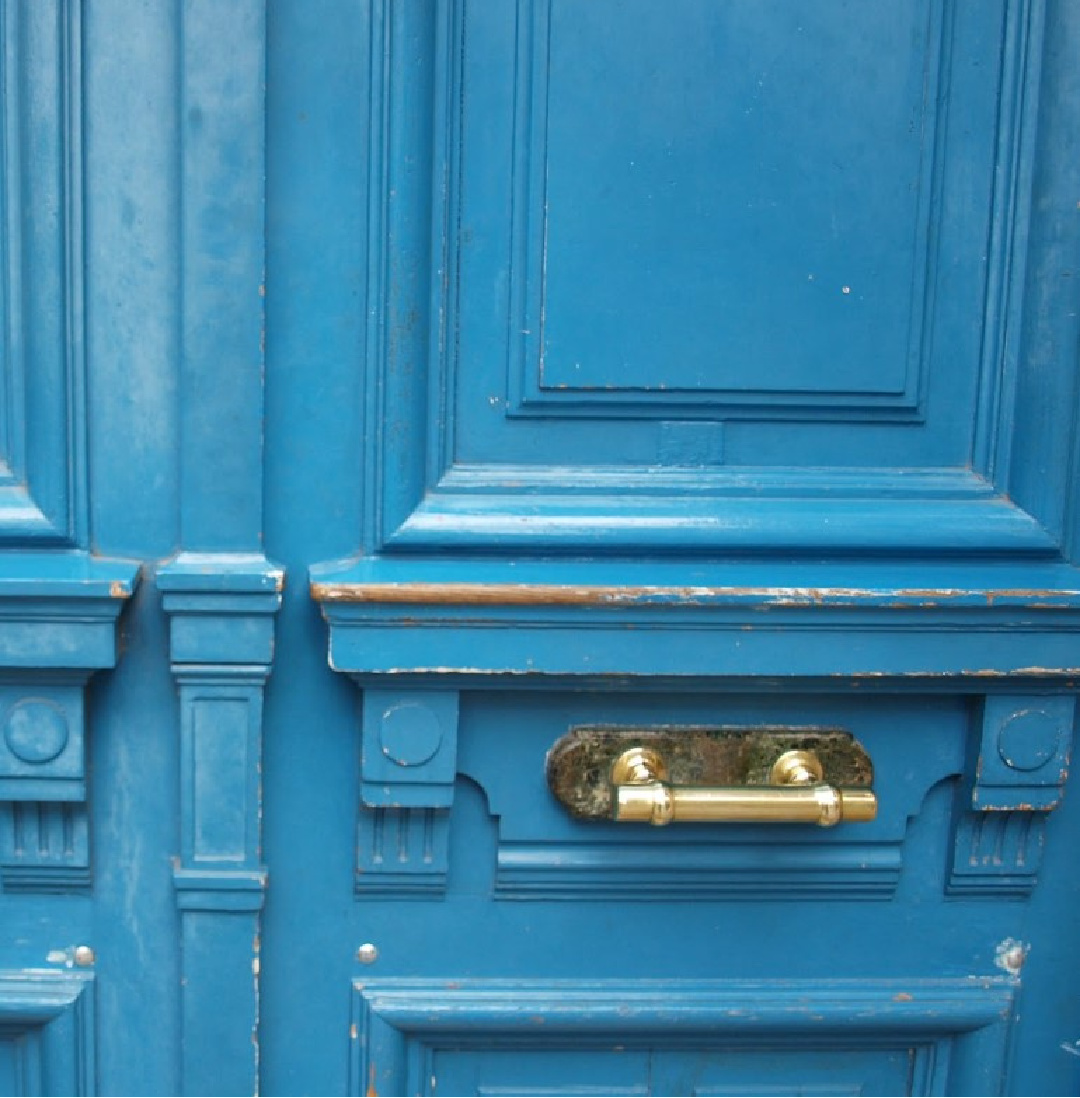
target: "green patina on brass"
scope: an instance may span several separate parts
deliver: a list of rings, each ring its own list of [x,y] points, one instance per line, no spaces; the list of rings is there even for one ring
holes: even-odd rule
[[[823,766],[823,780],[838,788],[871,788],[873,783],[873,768],[869,755],[850,733],[836,728],[759,726],[739,727],[666,726],[645,728],[604,726],[577,726],[553,746],[547,758],[547,780],[552,793],[578,819],[610,819],[612,814],[611,768],[616,758],[632,747],[648,747],[659,753],[667,765],[671,785],[705,787],[768,786],[772,765],[785,752],[798,749],[814,752]]]

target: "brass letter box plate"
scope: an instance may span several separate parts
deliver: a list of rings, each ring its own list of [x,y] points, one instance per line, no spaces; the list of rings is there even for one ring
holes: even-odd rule
[[[664,824],[672,822],[815,823],[823,826],[872,820],[876,813],[872,762],[863,747],[845,730],[815,727],[663,727],[645,728],[591,726],[574,728],[555,744],[547,759],[547,781],[553,793],[576,818]]]

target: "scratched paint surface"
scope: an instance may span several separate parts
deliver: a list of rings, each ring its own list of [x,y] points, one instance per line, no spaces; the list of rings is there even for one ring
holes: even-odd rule
[[[1080,628],[1076,261],[1080,251],[1080,8],[1066,0],[666,0],[277,0],[8,1],[0,14],[0,893],[0,1093],[311,1094],[1080,1093],[1080,936],[1069,932],[1079,903],[1080,805],[1070,775]],[[774,748],[814,740],[838,783],[873,781],[878,817],[854,827],[631,827],[568,813],[547,782],[602,813],[611,751],[624,731],[662,742],[680,781],[760,780]],[[829,747],[849,733],[865,752],[842,773]]]
[[[270,284],[269,434],[271,542],[322,613],[288,599],[281,618],[304,681],[274,680],[269,709],[282,732],[267,741],[284,818],[267,818],[268,840],[291,887],[266,914],[281,936],[299,924],[316,940],[267,991],[266,1075],[282,1090],[304,1077],[295,1064],[346,1030],[334,996],[350,955],[348,1090],[359,1093],[786,1091],[956,1093],[1073,1087],[1077,1017],[1053,1015],[1078,961],[1055,928],[1077,895],[1068,865],[1078,823],[1059,759],[1025,773],[998,763],[1000,731],[1037,696],[1069,698],[1080,675],[1071,408],[1078,330],[1060,240],[1076,241],[1080,169],[1057,150],[1075,146],[1075,18],[1062,4],[809,4],[523,0],[516,4],[376,5],[372,21],[342,18],[332,34],[292,5],[279,6],[278,186]],[[606,817],[615,728],[657,736],[693,780],[719,780],[740,749],[702,730],[730,727],[849,730],[871,759],[878,819],[835,829],[639,828],[572,816],[548,786]],[[357,733],[356,693],[366,689],[388,709],[425,691],[458,692],[458,725],[444,724],[439,752],[458,772],[452,793],[420,761],[374,789],[365,774],[388,766],[370,721]],[[342,97],[363,117],[363,131],[343,137]],[[305,148],[334,152],[325,170],[290,158]],[[329,863],[351,867],[353,907]],[[1031,203],[1025,162],[1044,172]],[[345,34],[368,65],[346,65]],[[1004,1041],[1019,1049],[1005,1079]],[[1022,943],[1002,968],[1001,942]]]

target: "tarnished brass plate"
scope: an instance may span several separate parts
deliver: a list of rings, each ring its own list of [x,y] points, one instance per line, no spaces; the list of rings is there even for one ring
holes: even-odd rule
[[[849,732],[836,728],[775,726],[735,727],[669,726],[654,727],[582,726],[574,728],[554,745],[547,757],[547,780],[552,793],[578,819],[611,819],[612,795],[611,771],[615,760],[630,747],[646,746],[661,754],[668,768],[671,786],[768,786],[774,762],[790,750],[811,750],[823,764],[823,780],[838,788],[871,788],[874,772],[869,755]]]

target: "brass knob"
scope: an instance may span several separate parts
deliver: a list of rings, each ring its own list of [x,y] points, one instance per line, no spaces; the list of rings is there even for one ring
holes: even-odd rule
[[[642,747],[633,747],[622,753],[615,761],[612,768],[612,783],[617,786],[625,784],[639,784],[651,782],[666,782],[668,778],[668,768],[659,753],[651,749]]]
[[[822,765],[815,752],[802,750],[792,750],[784,753],[776,761],[770,771],[770,781],[776,785],[799,785],[822,781],[824,776]]]

